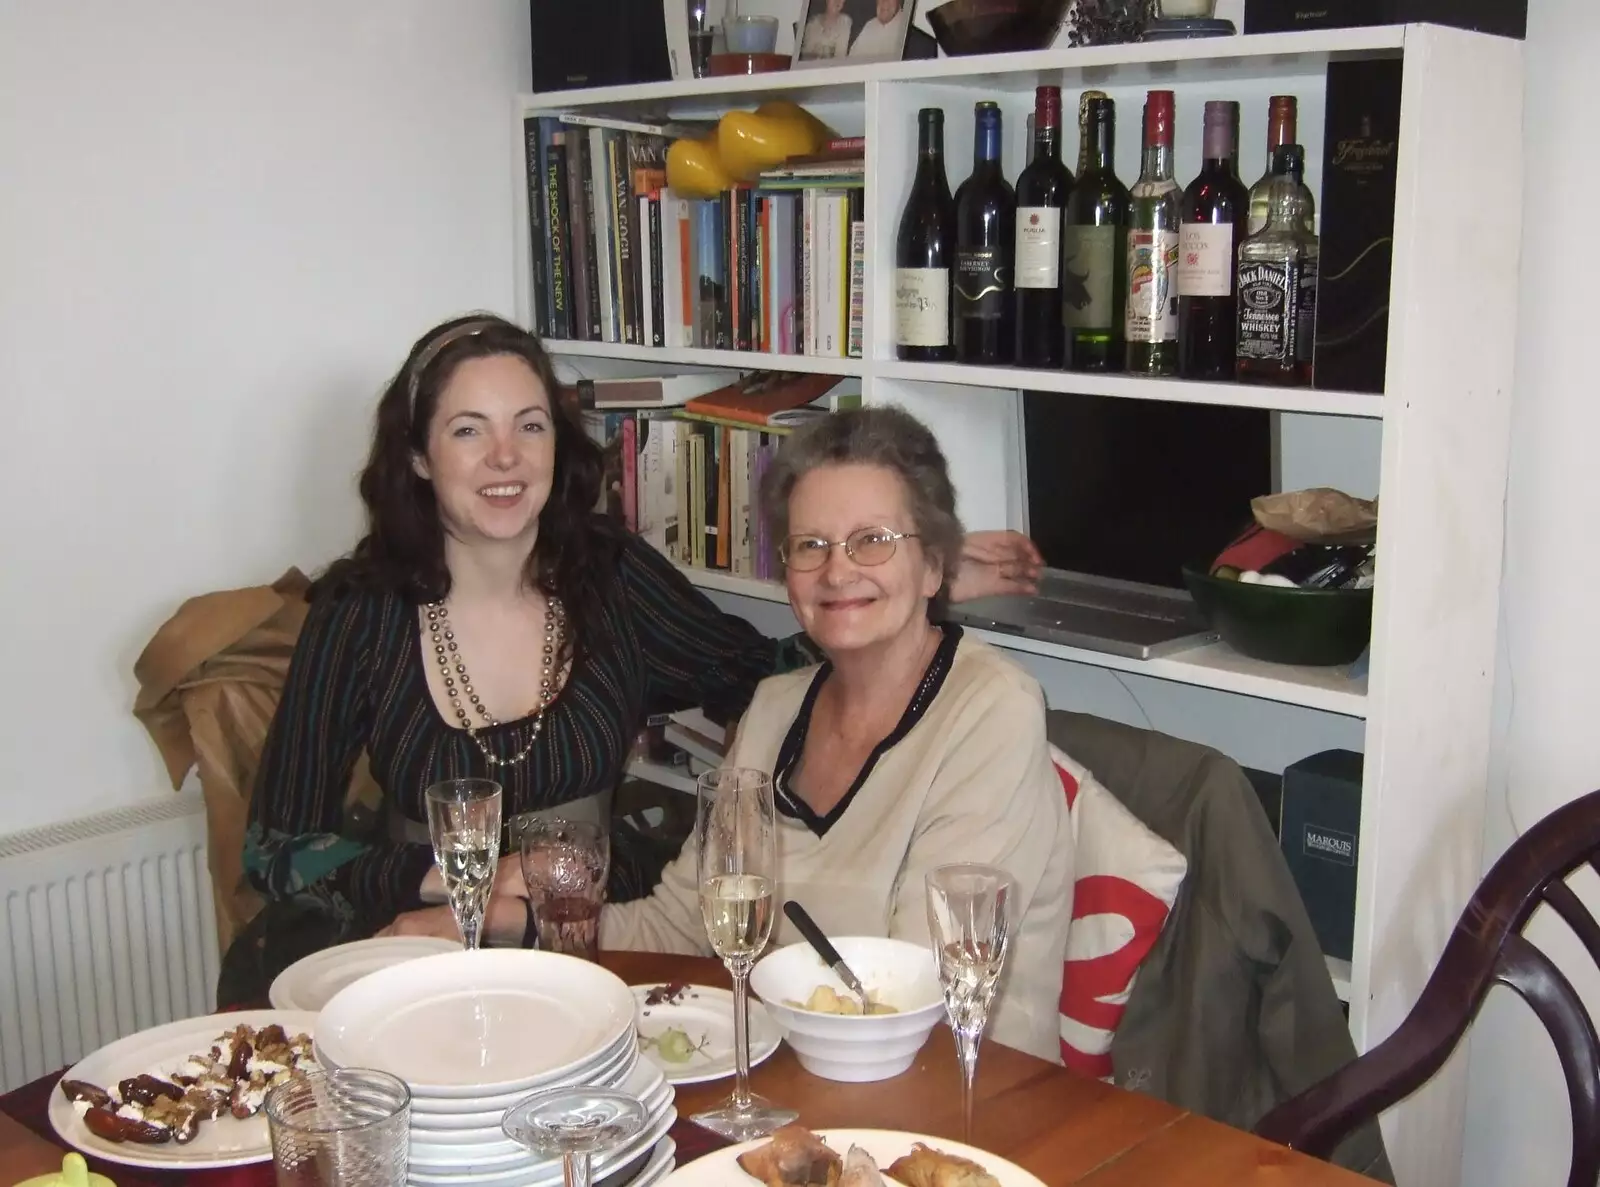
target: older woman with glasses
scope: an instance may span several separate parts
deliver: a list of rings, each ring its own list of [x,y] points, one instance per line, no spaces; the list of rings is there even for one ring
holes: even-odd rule
[[[728,763],[772,772],[779,815],[779,896],[800,901],[825,931],[837,935],[885,935],[927,943],[924,874],[941,864],[969,861],[1002,866],[1016,878],[1022,895],[1007,978],[993,1013],[992,1037],[1051,1060],[1059,1058],[1058,1008],[1064,948],[1072,904],[1072,857],[1063,793],[1047,752],[1043,698],[1037,682],[1002,654],[940,618],[963,538],[946,463],[930,431],[901,409],[877,407],[843,412],[808,426],[789,439],[764,480],[761,503],[781,544],[789,601],[803,629],[826,655],[825,663],[763,680],[738,729]],[[648,899],[607,906],[602,917],[603,947],[708,953],[691,842]],[[799,940],[780,918],[777,943]]]

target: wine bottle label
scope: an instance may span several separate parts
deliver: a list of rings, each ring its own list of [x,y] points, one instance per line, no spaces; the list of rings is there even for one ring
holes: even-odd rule
[[[1062,231],[1062,267],[1060,280],[1063,293],[1063,321],[1068,328],[1111,330],[1114,320],[1114,296],[1115,256],[1120,229],[1114,226],[1090,226],[1065,226]]]
[[[1015,286],[1020,289],[1051,289],[1059,287],[1060,235],[1061,208],[1019,206],[1016,212],[1016,227],[1014,260]]]
[[[1233,253],[1233,228],[1232,224],[1185,223],[1180,230],[1180,256],[1178,276],[1178,295],[1185,297],[1226,297],[1232,295],[1235,276]]]
[[[1178,335],[1176,277],[1179,254],[1179,234],[1170,230],[1129,230],[1127,239],[1128,279],[1129,286],[1125,315],[1125,337],[1129,343],[1157,343],[1176,342]]]
[[[948,269],[932,268],[897,268],[895,278],[895,345],[926,347],[944,347],[949,345],[949,300],[950,274]]]
[[[1004,314],[1004,303],[1007,290],[1006,270],[1000,251],[993,247],[980,248],[958,248],[953,282],[957,317],[1000,321]]]
[[[1273,362],[1288,365],[1294,361],[1299,334],[1300,268],[1296,263],[1286,262],[1242,262],[1238,270],[1238,319],[1237,356],[1242,359]]]

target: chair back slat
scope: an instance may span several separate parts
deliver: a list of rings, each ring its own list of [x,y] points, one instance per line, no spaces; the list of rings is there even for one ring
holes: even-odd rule
[[[1557,881],[1544,888],[1543,899],[1567,924],[1582,943],[1595,963],[1600,967],[1600,926],[1570,887],[1565,882]]]
[[[1499,957],[1497,979],[1518,993],[1550,1032],[1566,1081],[1572,1113],[1572,1158],[1567,1187],[1594,1187],[1600,1177],[1600,1039],[1576,989],[1550,958],[1519,934],[1508,939]]]
[[[1548,904],[1572,929],[1596,963],[1600,966],[1600,926],[1564,880],[1585,864],[1600,873],[1600,790],[1568,803],[1535,824],[1504,853],[1487,874],[1465,908],[1414,1008],[1387,1039],[1325,1080],[1270,1111],[1255,1128],[1264,1137],[1324,1158],[1354,1129],[1415,1091],[1438,1071],[1473,1022],[1489,989],[1502,982],[1520,995],[1543,1023],[1556,1046],[1568,1087],[1574,1137],[1569,1187],[1595,1187],[1600,1177],[1600,1040],[1579,996],[1552,961],[1521,934],[1538,906]]]

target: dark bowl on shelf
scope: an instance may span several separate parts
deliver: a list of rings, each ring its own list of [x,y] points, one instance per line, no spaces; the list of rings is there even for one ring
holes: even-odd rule
[[[1203,569],[1185,566],[1183,576],[1200,613],[1230,646],[1244,655],[1269,662],[1313,666],[1329,666],[1353,663],[1370,642],[1373,590],[1327,590],[1291,588],[1247,583],[1212,576]]]
[[[1072,0],[948,0],[925,13],[940,47],[947,55],[958,56],[1036,50],[1049,47],[1058,35]]]

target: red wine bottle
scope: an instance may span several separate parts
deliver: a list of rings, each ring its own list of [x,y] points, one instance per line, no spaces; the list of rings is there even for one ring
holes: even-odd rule
[[[918,112],[919,140],[917,172],[897,230],[896,253],[894,340],[899,359],[945,362],[954,358],[950,296],[951,276],[956,256],[955,209],[946,178],[943,154],[943,110],[925,107]]]
[[[1178,268],[1180,372],[1186,379],[1231,380],[1235,370],[1237,319],[1236,279],[1238,251],[1247,218],[1249,194],[1235,176],[1233,161],[1237,103],[1214,101],[1205,103],[1202,171],[1184,192]]]
[[[1036,89],[1033,158],[1018,177],[1014,258],[1015,312],[1015,361],[1024,367],[1061,368],[1066,358],[1060,268],[1062,215],[1073,184],[1072,174],[1061,161],[1061,95],[1058,86],[1041,86]]]
[[[960,362],[991,365],[1009,363],[1012,357],[1012,259],[1015,231],[1015,194],[1003,176],[1001,162],[1001,112],[997,103],[986,101],[975,104],[974,169],[955,194],[957,237],[956,268],[952,283],[956,358]]]

